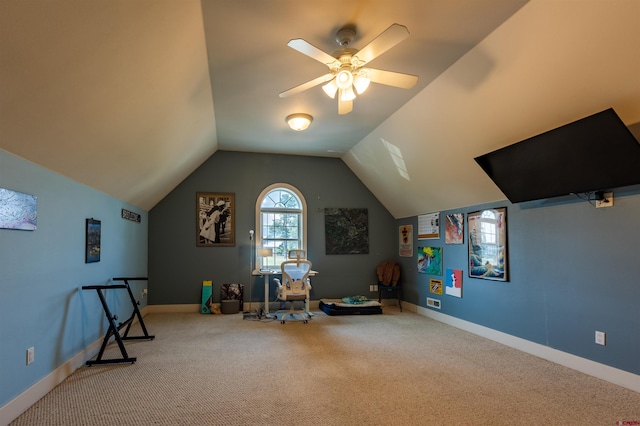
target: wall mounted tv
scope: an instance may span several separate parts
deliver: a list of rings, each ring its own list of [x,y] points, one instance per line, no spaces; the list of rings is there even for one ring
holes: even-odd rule
[[[640,144],[612,108],[603,111],[522,141],[475,158],[476,161],[512,203],[536,200],[572,194],[577,194],[608,190],[625,186],[640,184]]]

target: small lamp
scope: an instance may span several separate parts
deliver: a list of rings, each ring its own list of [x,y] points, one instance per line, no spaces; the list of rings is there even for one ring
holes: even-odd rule
[[[261,248],[257,250],[257,256],[262,258],[261,263],[261,270],[265,270],[264,263],[264,258],[273,256],[273,249],[271,248]]]
[[[292,114],[286,117],[286,121],[291,129],[297,131],[302,131],[307,129],[311,123],[313,119],[313,117],[307,114],[301,113],[295,113],[297,114]]]

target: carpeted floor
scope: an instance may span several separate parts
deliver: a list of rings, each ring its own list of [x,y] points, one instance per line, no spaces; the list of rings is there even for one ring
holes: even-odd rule
[[[613,425],[640,420],[640,394],[515,350],[413,313],[401,313],[394,307],[385,307],[383,315],[330,317],[319,311],[309,323],[244,320],[242,315],[156,314],[145,316],[145,324],[156,340],[125,343],[129,355],[139,357],[134,365],[82,367],[12,423],[12,425],[291,425],[543,425]],[[114,356],[120,356],[116,344],[108,348]]]

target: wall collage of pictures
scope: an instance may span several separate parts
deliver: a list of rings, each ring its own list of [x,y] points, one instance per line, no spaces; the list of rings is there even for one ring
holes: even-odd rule
[[[508,281],[507,258],[507,211],[505,206],[500,208],[488,209],[468,213],[466,223],[468,247],[468,277],[498,281]],[[443,272],[443,247],[423,244],[423,240],[440,240],[440,212],[418,216],[418,239],[421,243],[417,249],[417,269],[419,273],[436,276],[444,276],[444,280],[439,278],[430,278],[429,283],[429,292],[438,295],[446,294],[458,298],[462,298],[462,269],[448,268]],[[465,230],[464,213],[454,213],[445,215],[445,245],[461,245],[465,243]],[[399,229],[399,255],[403,257],[413,257],[413,225],[402,225]]]

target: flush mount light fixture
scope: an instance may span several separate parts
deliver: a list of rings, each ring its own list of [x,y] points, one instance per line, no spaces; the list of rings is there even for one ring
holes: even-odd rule
[[[311,123],[314,118],[310,115],[302,113],[295,113],[297,114],[292,114],[286,117],[286,121],[291,129],[297,131],[302,131],[307,129]]]

